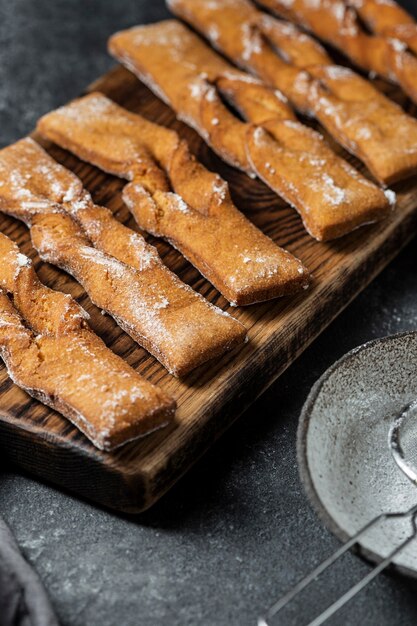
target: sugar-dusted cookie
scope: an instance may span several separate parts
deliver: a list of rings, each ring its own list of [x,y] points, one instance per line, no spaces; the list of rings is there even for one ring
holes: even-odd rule
[[[195,128],[213,149],[229,163],[261,178],[274,190],[298,210],[309,233],[319,240],[326,240],[341,236],[365,223],[374,222],[386,216],[391,207],[382,190],[361,175],[326,146],[321,135],[297,121],[279,94],[248,75],[233,69],[198,37],[180,22],[171,20],[148,26],[136,27],[112,36],[109,46],[111,53],[130,69],[175,109],[179,118]],[[234,103],[239,101],[239,109],[251,123],[241,121],[222,101],[225,95]],[[272,99],[281,100],[280,105],[271,105]],[[256,93],[248,88],[248,83],[256,86]],[[261,118],[255,113],[259,106]]]
[[[210,42],[235,63],[253,73],[270,85],[280,89],[290,102],[302,112],[308,112],[317,118],[336,141],[364,162],[377,180],[384,184],[390,184],[417,172],[417,121],[386,97],[369,82],[347,68],[335,65],[321,45],[289,22],[281,21],[257,10],[249,0],[169,0],[168,4],[174,12],[203,34]]]
[[[38,130],[48,138],[104,170],[126,178],[131,182],[124,190],[123,196],[140,227],[157,236],[164,237],[183,253],[220,292],[233,304],[246,305],[295,292],[308,285],[308,272],[297,259],[276,245],[244,217],[232,203],[226,182],[206,169],[190,154],[187,144],[173,131],[153,123],[120,107],[100,93],[93,93],[44,116],[38,123]]]
[[[67,294],[52,290],[40,283],[29,258],[20,253],[16,244],[0,232],[0,354],[13,381],[32,396],[61,413],[89,438],[95,446],[103,450],[111,450],[131,440],[144,435],[171,422],[174,416],[175,404],[162,390],[148,382],[119,357],[110,351],[88,326],[86,312]]]
[[[417,23],[413,16],[408,12],[394,0],[346,0],[346,4],[351,8],[355,10],[363,24],[374,34],[397,40],[406,44],[410,51],[417,54]]]
[[[93,205],[90,197],[76,176],[57,163],[33,140],[25,139],[0,151],[0,210],[23,220],[30,226],[32,239],[42,258],[68,271],[82,284],[93,302],[104,311],[108,312],[131,337],[150,352],[174,375],[181,376],[210,359],[220,355],[245,340],[246,332],[242,324],[210,303],[183,283],[162,264],[155,249],[145,243],[141,236],[118,224],[105,209]],[[79,217],[80,223],[76,222],[72,216]]]
[[[364,27],[364,20],[369,25],[372,21],[368,12],[359,16],[356,7],[360,6],[360,1],[352,0],[323,0],[315,3],[310,0],[259,0],[259,3],[274,13],[297,23],[331,45],[338,49],[359,67],[369,72],[375,73],[399,85],[413,100],[417,103],[417,63],[414,26],[402,41],[397,34],[384,33],[376,34]],[[391,0],[381,0],[373,2],[372,14],[380,13],[378,23],[386,25],[385,20],[394,18],[392,8],[395,3]],[[391,7],[389,17],[387,10]]]

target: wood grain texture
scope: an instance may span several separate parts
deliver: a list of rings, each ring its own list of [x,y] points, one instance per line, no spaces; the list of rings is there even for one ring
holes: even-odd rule
[[[172,111],[158,100],[125,69],[118,67],[89,87],[102,92],[126,108],[176,130],[189,141],[193,152],[211,169],[216,170],[229,181],[233,198],[239,208],[262,230],[301,259],[312,272],[315,279],[310,289],[299,295],[245,308],[232,309],[221,295],[186,261],[166,243],[149,238],[156,245],[165,263],[196,290],[244,323],[249,331],[249,343],[209,365],[199,368],[181,382],[170,376],[159,363],[142,349],[109,318],[92,305],[82,288],[64,272],[39,261],[32,248],[26,226],[0,214],[0,229],[22,246],[22,251],[33,258],[41,280],[51,287],[71,293],[90,313],[92,327],[116,353],[124,358],[137,370],[177,399],[178,409],[175,425],[112,453],[99,452],[63,417],[33,400],[11,382],[4,367],[0,366],[0,455],[34,475],[108,507],[129,512],[138,512],[152,505],[202,454],[210,445],[258,395],[278,377],[310,343],[401,249],[413,237],[417,223],[417,179],[409,180],[396,186],[398,205],[390,218],[380,225],[365,227],[339,240],[320,244],[306,234],[296,213],[260,182],[226,166],[212,153],[194,132],[176,120]],[[46,141],[40,141],[54,157],[77,174],[98,204],[108,206],[120,220],[134,228],[134,223],[122,201],[120,192],[126,182],[105,174]],[[354,166],[361,167],[355,159],[343,153]],[[400,95],[391,88],[390,96],[399,99]],[[337,152],[343,152],[328,139]]]

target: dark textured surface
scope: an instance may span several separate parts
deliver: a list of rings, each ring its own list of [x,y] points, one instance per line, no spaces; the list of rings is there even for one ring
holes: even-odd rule
[[[151,511],[135,519],[121,518],[86,504],[5,468],[0,481],[0,512],[13,529],[21,549],[40,574],[63,625],[71,626],[253,625],[257,614],[276,596],[338,544],[311,511],[298,478],[295,454],[295,437],[298,415],[312,383],[331,363],[349,349],[369,339],[404,330],[417,329],[417,253],[412,243],[260,400],[234,426],[202,461]],[[112,64],[105,52],[106,38],[111,32],[134,23],[156,20],[166,15],[162,2],[131,0],[55,0],[0,0],[0,32],[3,61],[0,65],[0,143],[5,145],[29,131],[40,114],[70,99]],[[336,619],[332,624],[413,625],[417,623],[416,586],[409,581],[385,575],[380,577]],[[321,592],[341,592],[352,575],[367,572],[368,566],[350,555],[332,579],[324,581]],[[311,616],[318,597],[298,608],[297,624]]]

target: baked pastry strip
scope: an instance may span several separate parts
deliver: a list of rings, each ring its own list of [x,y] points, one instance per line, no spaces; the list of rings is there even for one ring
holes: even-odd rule
[[[132,181],[124,188],[123,197],[140,227],[156,236],[164,237],[183,253],[220,292],[234,305],[246,305],[296,292],[309,284],[308,272],[297,259],[275,244],[244,217],[232,203],[226,182],[217,175],[204,168],[191,154],[186,143],[173,131],[153,123],[120,107],[100,93],[93,93],[44,116],[38,123],[39,132],[53,141],[104,170]],[[108,145],[113,148],[109,154]]]
[[[347,68],[335,65],[322,46],[291,23],[278,20],[258,10],[247,0],[223,0],[207,2],[203,0],[169,0],[168,4],[173,11],[209,39],[211,43],[240,67],[254,73],[268,84],[279,89],[301,113],[307,112],[317,118],[336,141],[364,162],[378,181],[385,185],[392,183],[411,175],[417,171],[417,120],[407,114],[396,104],[386,97],[369,82]]]
[[[417,23],[413,16],[410,14],[394,0],[386,1],[388,0],[347,0],[347,5],[354,8],[362,21],[372,33],[386,37],[396,39],[406,44],[411,51],[417,54]]]
[[[76,176],[55,162],[40,146],[30,139],[25,139],[0,151],[0,210],[24,221],[31,229],[32,240],[42,259],[60,267],[74,276],[83,286],[93,302],[100,308],[109,313],[131,337],[150,352],[174,375],[183,376],[206,361],[222,354],[245,340],[246,331],[242,324],[210,303],[183,283],[163,265],[154,249],[143,244],[139,235],[135,235],[130,250],[127,242],[126,260],[133,264],[136,253],[136,268],[93,246],[82,227],[69,215],[87,212],[82,221],[87,233],[96,239],[97,244],[117,254],[121,251],[124,241],[132,236],[129,229],[116,227],[109,215],[106,223],[91,221],[91,212],[101,209],[91,204],[91,199]],[[99,234],[110,223],[109,238]],[[115,247],[109,247],[113,238]],[[97,225],[97,237],[93,232]]]
[[[411,48],[397,38],[369,33],[364,29],[355,9],[343,0],[323,0],[319,2],[313,2],[305,0],[259,0],[259,3],[278,15],[295,22],[321,39],[337,48],[354,63],[366,71],[377,74],[401,86],[414,102],[417,102],[417,59]]]
[[[17,245],[0,232],[0,354],[13,381],[35,398],[63,414],[100,450],[111,450],[171,422],[175,411],[175,402],[160,389],[144,379],[119,357],[112,353],[87,324],[88,315],[69,295],[49,289],[40,282],[29,258],[20,253]]]
[[[114,35],[109,42],[110,52],[130,69],[173,108],[181,119],[197,130],[204,140],[228,163],[259,177],[272,189],[298,210],[309,233],[318,240],[326,240],[341,236],[362,225],[385,217],[391,206],[381,190],[365,178],[327,147],[320,135],[294,119],[294,115],[282,100],[281,96],[258,80],[234,69],[185,26],[178,21],[170,20],[148,26],[137,27]],[[255,119],[261,126],[242,121],[225,106],[222,99],[224,95],[241,104],[237,106],[251,122]]]

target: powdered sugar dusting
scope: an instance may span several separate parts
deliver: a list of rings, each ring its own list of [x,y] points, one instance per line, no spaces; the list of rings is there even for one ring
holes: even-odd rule
[[[243,47],[241,55],[242,61],[249,62],[253,56],[262,52],[262,39],[260,34],[258,30],[254,29],[249,23],[244,23],[241,28],[242,34],[242,45]]]
[[[189,214],[190,213],[190,209],[183,199],[178,194],[170,192],[168,192],[164,195],[169,199],[171,208],[173,208],[178,211],[185,214]]]
[[[383,191],[391,207],[395,206],[397,199],[396,193],[392,190],[391,189],[387,189]]]
[[[11,249],[5,256],[3,261],[6,266],[10,265],[14,272],[14,281],[18,277],[22,269],[22,268],[26,268],[31,267],[32,263],[30,258],[18,252],[17,253],[15,249]],[[4,287],[8,290],[14,287],[11,285],[5,284]],[[7,270],[6,275],[7,277]]]
[[[333,80],[345,80],[354,77],[354,73],[348,68],[338,65],[327,65],[324,69],[325,76]]]
[[[395,38],[390,38],[389,41],[393,49],[397,52],[404,52],[407,48],[407,44]]]
[[[133,232],[129,236],[129,246],[133,251],[139,263],[139,270],[143,271],[151,267],[156,264],[160,264],[159,256],[156,248],[148,244],[140,234]]]
[[[156,309],[165,309],[168,307],[169,303],[169,302],[168,298],[162,296],[160,299],[153,304],[153,308]]]
[[[20,253],[19,252],[16,256],[17,263],[18,267],[27,267],[31,265],[31,260],[26,256]]]
[[[76,215],[78,212],[87,209],[91,201],[91,198],[88,193],[84,194],[82,198],[73,199],[71,200],[68,208],[69,212]]]
[[[228,186],[227,182],[223,180],[218,174],[212,188],[213,194],[217,202],[217,204],[221,204],[226,198],[228,191]]]
[[[330,175],[325,172],[322,176],[322,180],[324,185],[323,190],[323,196],[326,200],[326,201],[335,206],[339,206],[346,201],[346,194],[345,190],[338,186]]]
[[[201,77],[197,77],[195,81],[190,81],[189,86],[189,90],[192,98],[199,100],[203,97],[207,90],[207,84]]]
[[[216,44],[220,36],[220,33],[218,28],[216,24],[211,24],[208,28],[208,36],[210,40],[213,44]]]
[[[65,202],[68,198],[73,199],[78,197],[82,190],[81,181],[73,174],[54,161],[42,148],[31,139],[27,138],[3,150],[0,157],[0,195],[17,200],[21,208],[23,219],[25,213],[32,214],[50,212],[56,210],[58,204]]]
[[[78,251],[78,252],[82,260],[85,260],[95,264],[103,266],[114,277],[123,278],[127,269],[126,265],[117,259],[104,253],[101,251],[87,245],[80,245]]]

